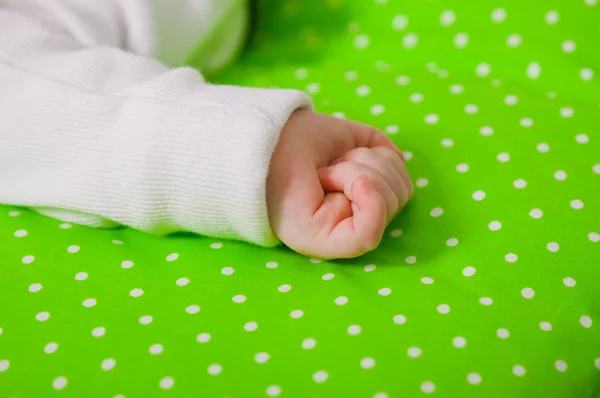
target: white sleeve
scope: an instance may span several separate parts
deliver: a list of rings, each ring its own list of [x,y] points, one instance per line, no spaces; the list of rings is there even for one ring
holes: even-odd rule
[[[206,27],[212,20],[206,13],[230,2],[218,0],[93,0],[0,0],[0,203],[27,206],[61,219],[94,226],[109,226],[116,223],[157,234],[185,231],[222,238],[243,240],[266,246],[276,245],[279,241],[270,228],[266,205],[266,181],[271,157],[283,126],[292,112],[301,107],[311,107],[312,103],[304,93],[292,90],[274,90],[211,85],[206,83],[199,72],[190,68],[170,68],[154,59],[162,52],[164,62],[178,64],[211,29]],[[153,3],[171,4],[170,13],[160,10]],[[164,34],[169,21],[182,21]],[[182,43],[179,49],[164,50],[178,40]]]

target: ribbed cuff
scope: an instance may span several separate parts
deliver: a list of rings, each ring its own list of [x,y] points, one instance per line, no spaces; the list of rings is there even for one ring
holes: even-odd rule
[[[160,163],[165,166],[161,173],[168,188],[159,190],[168,193],[166,205],[168,231],[181,230],[227,239],[241,240],[268,247],[276,246],[280,242],[273,232],[269,222],[266,199],[266,184],[270,162],[282,129],[290,116],[297,108],[312,108],[312,100],[302,92],[293,90],[277,90],[246,88],[230,86],[209,86],[204,89],[204,98],[210,98],[210,103],[199,105],[196,113],[195,106],[186,107],[186,114],[177,115],[175,122],[179,137],[169,137],[160,143]]]

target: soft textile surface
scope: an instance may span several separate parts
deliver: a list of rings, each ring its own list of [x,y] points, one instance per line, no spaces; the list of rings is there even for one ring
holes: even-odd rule
[[[285,248],[269,250],[240,243],[186,235],[161,239],[130,230],[94,230],[60,223],[22,209],[0,206],[0,396],[5,397],[346,397],[576,397],[600,397],[600,136],[599,131],[600,7],[595,0],[515,1],[287,0],[263,5],[256,42],[238,65],[216,78],[222,83],[303,88],[314,95],[318,110],[370,123],[386,131],[405,152],[418,188],[414,200],[390,227],[380,248],[361,259],[333,262],[312,261]]]

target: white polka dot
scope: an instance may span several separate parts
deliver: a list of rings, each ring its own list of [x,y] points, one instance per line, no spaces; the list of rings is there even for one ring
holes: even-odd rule
[[[541,73],[541,68],[540,64],[536,62],[533,62],[528,65],[526,70],[527,76],[531,79],[538,79]]]
[[[67,248],[67,252],[72,254],[80,251],[80,247],[76,245],[72,245]]]
[[[55,352],[58,348],[58,344],[55,342],[50,342],[52,343],[48,343],[44,348],[44,352],[48,354],[51,354]]]
[[[382,288],[378,290],[378,294],[382,296],[389,296],[391,293],[391,289],[386,287],[387,288]]]
[[[532,209],[529,214],[532,218],[537,219],[541,218],[543,215],[543,214],[542,210],[538,209]]]
[[[294,75],[296,79],[301,80],[302,80],[308,77],[308,71],[304,68],[299,68],[295,70]]]
[[[20,212],[18,211],[11,211],[8,213],[9,217],[18,217],[20,214]]]
[[[449,89],[452,95],[459,95],[463,93],[465,89],[463,88],[465,87],[459,84],[453,84],[455,85],[451,85]]]
[[[130,296],[135,298],[140,297],[144,293],[142,289],[136,288],[132,290],[131,290],[129,294]]]
[[[375,360],[372,358],[368,357],[361,359],[360,364],[361,368],[366,369],[370,369],[374,367],[375,365]]]
[[[554,173],[554,178],[558,181],[562,181],[566,180],[567,176],[566,172],[562,170],[559,170]]]
[[[439,70],[439,66],[434,62],[427,62],[425,66],[426,66],[427,71],[431,73],[437,73]]]
[[[522,189],[526,187],[527,186],[527,182],[525,180],[521,179],[518,179],[513,182],[514,187],[518,189]]]
[[[121,263],[121,267],[125,269],[128,269],[134,266],[134,263],[132,261],[126,260]]]
[[[541,143],[537,144],[536,148],[539,152],[544,153],[548,152],[549,150],[550,149],[548,144],[546,143]]]
[[[583,316],[580,318],[580,322],[583,327],[588,328],[592,326],[592,321],[590,317],[588,316]]]
[[[428,179],[424,178],[421,178],[416,181],[416,186],[420,188],[426,187],[429,183]]]
[[[399,130],[399,127],[395,125],[390,125],[385,128],[386,133],[391,134],[397,134]]]
[[[4,372],[5,371],[10,367],[10,363],[9,360],[3,359],[4,360],[0,360],[0,372]]]
[[[247,332],[252,332],[258,329],[258,324],[257,323],[252,321],[253,322],[249,322],[244,325],[244,330],[249,331]]]
[[[457,238],[451,238],[446,241],[446,245],[452,247],[457,246],[459,242]]]
[[[433,125],[437,124],[439,121],[439,116],[436,114],[429,114],[425,116],[425,120],[424,118],[426,124]]]
[[[72,224],[68,223],[63,223],[59,225],[59,228],[62,229],[68,229],[72,228]]]
[[[101,369],[105,371],[108,371],[113,369],[116,364],[116,362],[114,359],[110,358],[103,360],[101,364]]]
[[[112,243],[116,245],[124,245],[125,243],[123,241],[119,240],[112,240]]]
[[[305,313],[301,310],[294,310],[290,313],[290,317],[294,319],[298,319],[302,317],[304,314]]]
[[[494,23],[500,23],[504,22],[507,16],[505,9],[501,8],[497,8],[493,10],[491,14],[491,18]]]
[[[516,48],[520,46],[522,43],[522,36],[519,34],[515,33],[508,35],[506,42],[508,47],[512,48]]]
[[[143,325],[147,325],[151,323],[153,321],[153,317],[149,315],[145,315],[139,318],[139,323]]]
[[[187,307],[186,307],[185,311],[189,314],[196,314],[202,309],[197,305],[191,305]]]
[[[258,352],[254,357],[255,362],[259,363],[260,364],[265,363],[270,359],[270,355],[268,353],[264,352]]]
[[[378,104],[371,107],[370,112],[371,114],[375,116],[383,114],[385,110],[385,107],[382,105]]]
[[[487,63],[481,63],[476,66],[475,72],[477,76],[482,78],[485,77],[489,76],[491,72],[491,66]]]
[[[179,258],[179,254],[177,253],[172,253],[167,256],[166,260],[170,262],[177,260]]]
[[[87,298],[89,299],[85,299],[82,303],[83,306],[89,308],[94,307],[97,303],[96,299],[92,298]]]
[[[600,369],[600,358],[596,358],[594,362],[594,363],[596,367],[596,368]]]
[[[589,68],[582,68],[580,72],[580,78],[585,81],[588,81],[592,79],[594,75],[594,72]]]
[[[460,49],[464,48],[468,45],[469,41],[469,36],[467,33],[461,32],[455,35],[453,39],[453,43],[456,48]]]
[[[515,365],[512,370],[514,375],[518,376],[522,376],[525,375],[526,371],[524,367],[520,365]]]
[[[503,152],[504,153],[499,153],[497,156],[497,160],[500,162],[505,163],[509,161],[510,161],[510,154]]]
[[[455,337],[452,342],[453,346],[457,348],[464,348],[466,345],[466,339],[463,337],[457,336],[459,337]]]
[[[480,133],[484,136],[490,136],[492,135],[494,131],[492,127],[487,126],[483,126],[482,128],[481,126]]]
[[[410,95],[409,100],[414,103],[419,103],[423,102],[424,98],[424,95],[420,93],[414,93]]]
[[[456,20],[456,15],[454,11],[452,10],[446,10],[441,13],[440,18],[440,22],[442,26],[446,27],[450,26],[454,24]]]
[[[198,334],[196,340],[200,343],[206,343],[210,341],[211,337],[212,336],[208,333],[205,332],[203,333]]]
[[[219,364],[211,364],[208,368],[207,370],[208,374],[212,376],[216,376],[222,373],[222,366]]]
[[[493,304],[493,300],[491,298],[487,297],[482,297],[484,298],[480,298],[479,303],[486,306],[489,306]]]
[[[561,360],[557,360],[555,363],[555,365],[556,369],[560,372],[563,372],[567,370],[567,365],[565,361]]]
[[[547,249],[552,252],[557,252],[559,249],[559,244],[555,242],[551,242],[547,244]]]
[[[583,208],[584,207],[584,203],[580,200],[574,200],[570,202],[570,206],[574,209],[578,210]]]
[[[266,264],[266,268],[273,269],[277,268],[278,267],[278,263],[276,262],[267,262]]]
[[[592,232],[588,234],[588,236],[589,240],[595,243],[600,241],[600,234],[595,232]]]
[[[224,246],[223,245],[222,243],[212,243],[210,246],[210,248],[215,249],[220,249]]]
[[[517,261],[518,260],[518,256],[516,254],[510,253],[506,255],[505,256],[505,261],[511,263],[513,263]]]
[[[468,266],[464,268],[462,273],[465,277],[469,277],[473,276],[476,272],[476,270],[475,268],[471,266]]]
[[[596,174],[600,174],[600,164],[595,164],[594,166],[593,164],[592,171]]]
[[[362,330],[360,326],[358,325],[352,325],[348,327],[348,334],[353,335],[358,335],[361,331]]]
[[[371,89],[370,87],[365,85],[360,85],[362,86],[357,87],[356,91],[356,95],[360,97],[363,97],[368,95],[371,93]]]
[[[390,236],[396,238],[401,236],[402,234],[402,230],[400,229],[395,229],[390,232]],[[365,271],[370,272],[366,270],[366,267],[365,266]]]
[[[410,84],[411,80],[410,77],[402,75],[403,76],[398,76],[396,79],[396,84],[401,86],[405,86]]]
[[[321,263],[321,260],[315,258],[311,258],[309,261],[314,264],[318,264]]]
[[[242,303],[246,301],[246,296],[242,295],[237,295],[232,298],[232,300],[233,302],[238,303]]]
[[[403,151],[404,157],[406,161],[410,161],[413,157],[413,153],[409,151]]]
[[[341,297],[337,297],[334,301],[336,305],[342,306],[348,303],[348,298],[344,296],[339,296]]]
[[[333,273],[330,273],[326,274],[322,276],[322,280],[328,281],[333,279],[335,275]]]
[[[344,78],[349,81],[354,81],[358,79],[359,75],[357,71],[346,71],[344,75]]]
[[[166,377],[162,379],[161,379],[159,383],[160,388],[163,389],[171,389],[174,385],[174,379],[171,377]]]
[[[529,299],[533,298],[535,294],[534,290],[531,288],[524,288],[523,290],[522,288],[521,294],[524,298]]]
[[[68,382],[66,378],[67,377],[61,376],[56,378],[55,378],[52,383],[52,387],[56,390],[60,390],[64,388],[67,384]]]
[[[576,281],[571,277],[567,277],[563,279],[563,282],[566,287],[573,287],[576,285]]]
[[[430,285],[434,283],[434,279],[433,279],[429,277],[424,277],[420,279],[423,284]]]
[[[508,338],[510,334],[508,330],[503,328],[501,328],[497,330],[497,336],[502,339],[506,339]]]
[[[375,398],[389,398],[389,395],[387,393],[383,392],[379,392],[377,393],[372,397]]]
[[[328,373],[325,371],[319,371],[313,374],[313,380],[317,383],[321,383],[325,382],[328,378]]]
[[[573,108],[568,107],[564,107],[560,109],[560,115],[565,118],[569,118],[573,116],[574,115],[574,111]]]
[[[492,231],[496,231],[500,230],[502,226],[501,222],[497,221],[493,221],[489,223],[488,228]]]
[[[422,354],[422,350],[418,347],[410,347],[407,352],[407,355],[412,358],[416,358],[420,356]]]
[[[106,332],[106,329],[103,327],[97,327],[93,329],[91,333],[93,337],[99,338],[100,337],[104,336]]]
[[[576,142],[580,144],[587,144],[589,141],[589,136],[586,134],[578,134],[575,138]]]
[[[365,272],[371,272],[376,269],[376,265],[372,264],[370,264],[364,267]]]
[[[400,14],[394,17],[392,21],[392,26],[395,31],[400,31],[405,30],[409,23],[408,17],[406,15]]]
[[[486,193],[484,191],[478,190],[472,194],[472,198],[477,201],[481,201],[482,200],[486,197]]]
[[[320,85],[317,83],[311,83],[307,85],[306,88],[307,93],[312,94],[316,94],[320,92]]]
[[[405,261],[408,264],[414,264],[418,261],[417,260],[416,256],[410,256],[406,258]]]
[[[551,323],[544,321],[539,324],[540,329],[544,331],[550,331],[552,330],[552,326]]]
[[[561,45],[562,51],[566,53],[573,53],[576,49],[576,43],[572,40],[565,40]]]
[[[559,20],[559,15],[557,11],[553,10],[546,12],[545,19],[546,23],[552,25],[556,24]]]
[[[331,115],[338,119],[345,119],[346,117],[344,113],[342,112],[335,112]]]
[[[157,355],[161,354],[164,350],[164,349],[163,345],[159,344],[154,344],[149,347],[149,353],[153,355]]]
[[[434,383],[430,381],[428,381],[423,383],[422,383],[420,387],[422,392],[429,394],[434,392],[436,388]]]
[[[405,324],[407,319],[406,318],[404,315],[398,314],[393,317],[393,321],[395,324],[399,324],[401,325]]]
[[[278,291],[284,293],[289,292],[292,288],[292,286],[288,284],[284,284],[278,287]]]
[[[22,263],[25,264],[31,264],[35,260],[34,256],[30,255],[29,255],[22,257]]]
[[[267,386],[266,395],[270,397],[276,397],[280,395],[282,390],[280,389],[282,388],[276,385],[272,385],[268,387]]]
[[[364,49],[368,47],[370,42],[370,40],[368,36],[363,34],[360,34],[355,37],[354,42],[354,46],[358,49]]]
[[[433,217],[438,217],[442,215],[444,211],[443,210],[443,209],[438,207],[431,210],[430,215]]]
[[[415,48],[418,44],[419,39],[417,35],[414,33],[408,33],[406,34],[405,34],[402,40],[402,44],[405,49],[411,49]]]
[[[28,288],[29,291],[35,293],[35,292],[39,292],[42,288],[42,285],[39,283],[33,283],[35,284],[31,284]]]
[[[14,232],[14,236],[18,238],[20,238],[25,237],[28,233],[28,231],[26,230],[21,229]]]
[[[584,0],[584,3],[589,6],[595,6],[598,2],[598,0]]]
[[[474,373],[469,373],[467,376],[467,380],[470,384],[475,385],[481,384],[482,378],[478,373],[472,372]]]
[[[534,123],[532,119],[530,118],[522,118],[520,121],[520,125],[525,128],[528,128],[532,127]]]
[[[444,314],[448,314],[450,311],[450,306],[446,304],[440,304],[436,309],[439,313]]]
[[[447,148],[452,147],[453,147],[455,143],[454,142],[452,139],[446,138],[444,139],[442,139],[441,144],[442,146]]]
[[[456,165],[456,171],[462,173],[468,172],[469,168],[468,164],[464,163],[463,163]]]
[[[233,274],[234,273],[234,269],[231,267],[223,267],[221,271],[222,274],[228,276]]]
[[[464,109],[467,114],[474,114],[478,113],[479,109],[479,107],[475,104],[467,104]]]

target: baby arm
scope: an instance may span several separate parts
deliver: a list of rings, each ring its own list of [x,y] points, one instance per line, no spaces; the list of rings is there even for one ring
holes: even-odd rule
[[[211,22],[211,17],[203,14],[226,2],[205,0],[135,1],[16,0],[1,2],[0,10],[0,203],[28,206],[62,219],[94,226],[121,224],[156,234],[186,231],[217,237],[243,240],[266,246],[276,245],[279,241],[270,228],[265,197],[265,187],[269,162],[282,127],[295,109],[312,106],[310,99],[300,92],[289,90],[267,90],[207,84],[198,71],[190,68],[170,68],[154,59],[158,53],[170,53],[172,65],[196,45],[186,37],[205,34],[209,29],[186,21]],[[169,21],[182,21],[170,27],[169,40],[165,39],[165,9],[155,10],[153,3],[172,5]],[[169,45],[177,45],[177,38],[183,43],[181,51],[163,50]]]

